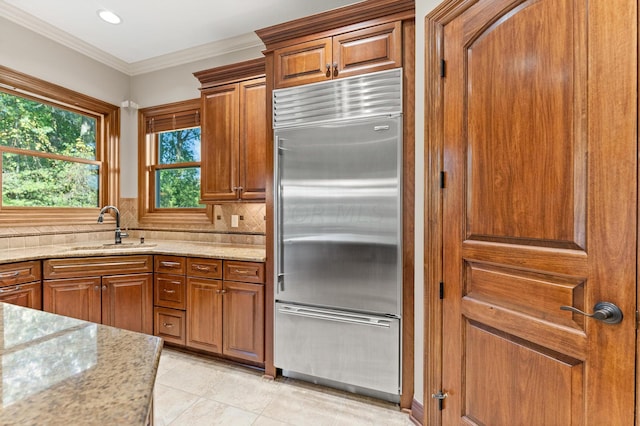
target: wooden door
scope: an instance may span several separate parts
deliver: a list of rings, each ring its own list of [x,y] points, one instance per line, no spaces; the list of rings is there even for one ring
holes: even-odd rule
[[[271,126],[267,124],[266,102],[266,86],[265,77],[242,82],[239,86],[240,98],[239,105],[240,109],[239,118],[239,177],[241,198],[245,200],[264,200],[266,185],[266,143],[267,133]]]
[[[97,323],[101,323],[101,281],[100,277],[90,277],[86,278],[61,279],[53,280],[45,280],[43,283],[43,310],[49,312],[57,314]]]
[[[201,198],[205,201],[213,201],[236,200],[238,196],[237,187],[239,186],[237,169],[238,157],[238,84],[230,84],[203,91],[202,97],[202,110],[203,118],[201,128],[202,137],[201,160]]]
[[[187,282],[187,346],[194,348],[216,353],[222,353],[222,311],[223,307],[222,290],[222,281],[188,277]]]
[[[102,277],[102,324],[143,333],[153,334],[153,279],[152,274],[138,274],[111,276]]]
[[[637,207],[637,86],[637,3],[630,1],[544,0],[533,1],[481,0],[475,2],[451,1],[460,7],[450,9],[451,19],[443,21],[442,44],[445,74],[443,81],[443,161],[446,187],[442,190],[443,244],[443,392],[447,394],[442,413],[442,424],[523,425],[576,425],[589,424],[630,425],[634,423]],[[568,305],[590,313],[601,300],[620,306],[624,317],[620,324],[610,324],[559,309]]]
[[[238,282],[224,281],[223,313],[223,354],[257,362],[264,362],[264,285]]]

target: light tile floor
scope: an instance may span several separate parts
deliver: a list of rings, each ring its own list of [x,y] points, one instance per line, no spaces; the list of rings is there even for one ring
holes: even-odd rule
[[[413,425],[407,413],[402,413],[396,405],[382,401],[335,390],[288,378],[265,379],[259,371],[213,359],[189,354],[165,347],[162,353],[155,386],[154,403],[154,426],[247,425],[265,426],[286,425],[368,425],[401,426]]]

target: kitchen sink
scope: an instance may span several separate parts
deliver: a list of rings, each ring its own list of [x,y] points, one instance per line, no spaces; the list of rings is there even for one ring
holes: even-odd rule
[[[82,246],[75,246],[70,248],[71,250],[78,251],[106,250],[134,249],[135,248],[151,248],[156,246],[156,244],[150,243],[123,243],[119,244],[111,243],[97,244]]]

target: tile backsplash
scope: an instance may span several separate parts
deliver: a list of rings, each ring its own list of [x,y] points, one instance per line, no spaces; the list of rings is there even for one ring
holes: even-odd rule
[[[121,214],[121,228],[128,231],[131,239],[138,239],[142,236],[146,239],[194,241],[202,242],[257,245],[264,245],[266,228],[265,213],[266,209],[264,203],[234,203],[214,206],[214,220],[212,224],[200,225],[166,224],[159,226],[143,226],[138,223],[137,198],[121,198],[118,207]],[[47,245],[79,243],[91,241],[107,241],[113,238],[113,230],[101,224],[93,225],[59,226],[7,227],[0,227],[0,249],[24,248]],[[232,227],[232,215],[238,215],[238,227]]]

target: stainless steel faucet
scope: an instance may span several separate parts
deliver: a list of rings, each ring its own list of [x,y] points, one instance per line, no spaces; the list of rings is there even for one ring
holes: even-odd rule
[[[120,228],[120,213],[118,209],[114,206],[109,205],[102,208],[99,214],[97,221],[98,223],[102,223],[104,219],[104,213],[111,209],[115,211],[116,217],[115,241],[115,244],[122,244],[122,238],[125,238],[129,236],[127,233],[123,233]]]

